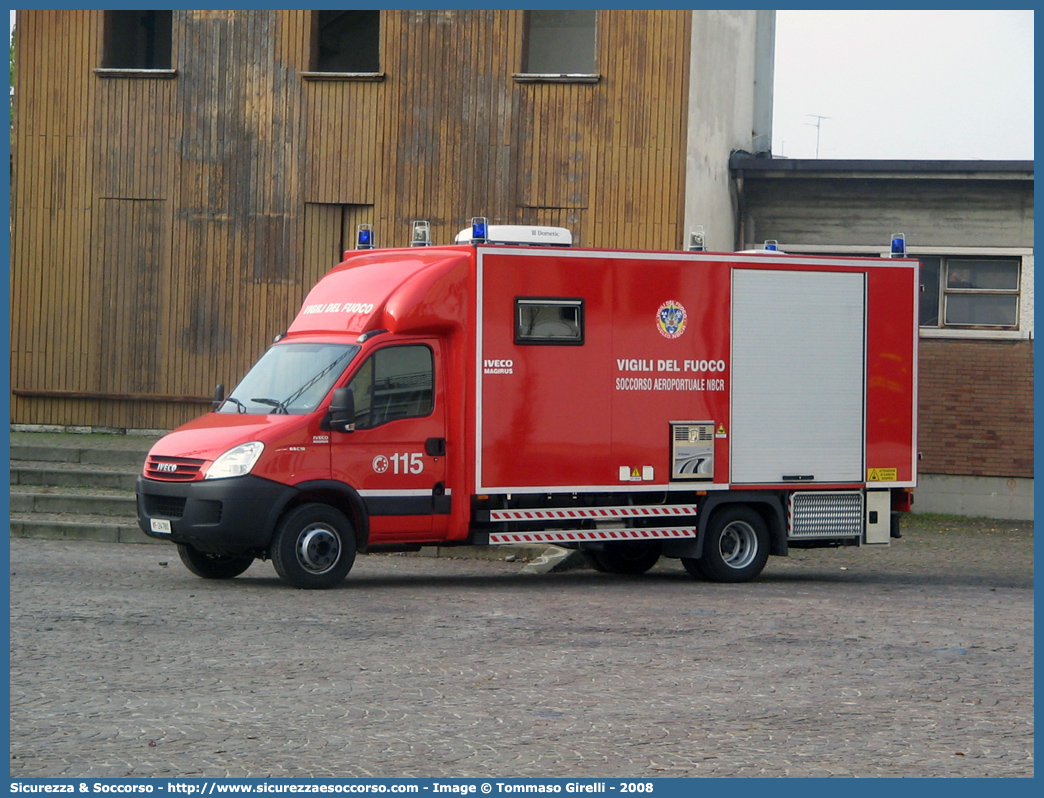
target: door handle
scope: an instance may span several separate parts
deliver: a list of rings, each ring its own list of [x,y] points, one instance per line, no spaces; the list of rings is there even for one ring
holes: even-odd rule
[[[425,445],[425,453],[429,456],[437,457],[438,456],[445,456],[446,450],[446,439],[441,437],[431,437],[426,440]]]

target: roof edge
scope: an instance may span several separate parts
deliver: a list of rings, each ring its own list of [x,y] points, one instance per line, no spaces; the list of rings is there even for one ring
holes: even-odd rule
[[[757,156],[746,152],[736,151],[731,154],[729,161],[730,171],[791,173],[806,176],[824,173],[864,173],[868,175],[881,174],[923,174],[947,175],[977,173],[1014,176],[1021,173],[1032,179],[1034,171],[1034,160],[912,160],[836,159],[795,159]]]

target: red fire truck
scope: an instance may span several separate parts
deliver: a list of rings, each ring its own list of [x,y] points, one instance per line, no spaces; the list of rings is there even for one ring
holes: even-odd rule
[[[789,255],[771,251],[741,253],[609,251],[571,247],[568,230],[492,225],[480,218],[451,245],[368,248],[369,228],[361,230],[361,244],[312,288],[295,319],[227,397],[220,385],[213,411],[163,437],[151,451],[137,485],[139,523],[146,535],[175,542],[189,571],[206,578],[234,578],[258,558],[271,559],[280,578],[301,589],[339,585],[360,553],[416,550],[427,545],[553,544],[579,550],[598,571],[632,574],[644,573],[661,557],[677,558],[694,578],[733,582],[754,579],[771,556],[802,546],[888,546],[916,484],[917,262],[903,257],[863,258]]]

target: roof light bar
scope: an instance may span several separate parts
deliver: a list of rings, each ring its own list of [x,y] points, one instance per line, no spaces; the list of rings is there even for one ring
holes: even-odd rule
[[[703,225],[690,228],[687,250],[691,252],[702,252],[706,251],[705,231]]]
[[[356,250],[368,250],[374,248],[374,235],[372,226],[368,224],[360,224],[357,229],[357,237]]]
[[[891,235],[890,253],[890,257],[895,258],[906,258],[906,249],[905,234],[901,233],[895,233]]]
[[[410,247],[433,246],[430,224],[428,221],[419,220],[413,222]]]
[[[489,244],[552,247],[568,247],[572,245],[572,235],[568,229],[557,227],[526,225],[503,225],[491,224],[485,226],[485,238],[477,241],[474,228],[465,228],[456,235],[454,244]]]

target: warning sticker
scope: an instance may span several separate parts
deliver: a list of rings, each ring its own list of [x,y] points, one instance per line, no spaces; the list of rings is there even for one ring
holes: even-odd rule
[[[631,467],[625,466],[619,466],[619,477],[620,481],[653,481],[655,473],[652,466]]]
[[[896,468],[868,468],[867,482],[892,482],[898,479]]]
[[[727,434],[725,428],[723,424],[719,424],[716,433],[716,438],[726,438]]]

